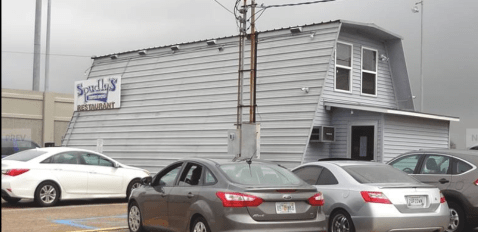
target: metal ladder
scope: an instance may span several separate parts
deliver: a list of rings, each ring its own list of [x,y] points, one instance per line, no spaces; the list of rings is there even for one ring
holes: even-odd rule
[[[71,137],[71,135],[73,131],[75,125],[78,117],[80,116],[80,113],[78,111],[74,111],[70,121],[68,125],[66,134],[65,135],[62,139],[61,144],[61,146],[67,146]],[[66,144],[65,142],[66,139]]]

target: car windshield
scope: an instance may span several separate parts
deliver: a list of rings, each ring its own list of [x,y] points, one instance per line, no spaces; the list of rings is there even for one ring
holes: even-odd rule
[[[221,165],[220,168],[226,175],[232,181],[240,184],[251,185],[279,186],[298,185],[303,182],[294,174],[288,170],[279,166],[275,165],[260,163],[254,163],[250,164],[244,163],[235,163],[233,164],[229,164]]]
[[[34,149],[32,149],[28,150],[22,151],[6,157],[1,160],[7,160],[24,161],[28,161],[37,157],[43,154],[47,153],[47,152]]]
[[[367,183],[410,183],[415,184],[420,182],[406,174],[406,173],[387,165],[380,166],[370,165],[354,165],[352,166],[344,166],[343,169],[349,174],[357,181],[362,184]]]

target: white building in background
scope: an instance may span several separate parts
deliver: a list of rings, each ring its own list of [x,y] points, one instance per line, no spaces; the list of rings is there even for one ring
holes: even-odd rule
[[[284,28],[259,32],[258,38],[257,79],[257,122],[261,124],[260,153],[262,159],[278,162],[288,167],[294,167],[302,163],[330,157],[347,157],[385,162],[400,154],[411,150],[437,148],[448,148],[450,143],[450,121],[460,121],[454,117],[427,114],[415,111],[402,44],[402,38],[375,25],[338,20],[302,26],[300,31]],[[95,57],[88,80],[103,80],[114,77],[121,77],[120,108],[84,108],[75,112],[62,145],[95,150],[101,144],[103,152],[125,164],[157,171],[175,160],[186,157],[225,158],[229,159],[227,131],[235,128],[237,107],[238,61],[238,36],[215,38],[216,43],[209,43],[205,40],[137,50]],[[244,102],[249,102],[246,92]],[[75,86],[75,96],[79,93]],[[246,50],[246,57],[251,53]],[[248,119],[247,112],[243,118]]]

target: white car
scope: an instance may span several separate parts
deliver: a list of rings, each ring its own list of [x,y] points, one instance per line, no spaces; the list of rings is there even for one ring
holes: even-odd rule
[[[146,170],[124,165],[102,154],[88,150],[65,147],[50,147],[48,148],[39,148],[22,151],[2,159],[1,197],[6,201],[11,203],[15,203],[22,199],[34,199],[40,206],[51,206],[56,204],[59,200],[74,199],[113,198],[125,198],[130,196],[132,190],[140,186],[140,179],[151,174]]]

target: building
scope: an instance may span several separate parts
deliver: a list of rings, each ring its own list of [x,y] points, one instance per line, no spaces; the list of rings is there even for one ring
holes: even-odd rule
[[[32,91],[26,90],[2,89],[2,100],[1,104],[2,120],[2,139],[7,139],[13,136],[17,139],[27,139],[32,141],[44,147],[47,142],[49,146],[60,146],[62,138],[65,134],[73,113],[73,95],[57,93]]]
[[[258,36],[257,67],[257,122],[261,123],[260,140],[260,158],[281,163],[287,167],[293,167],[302,163],[329,157],[350,157],[384,162],[404,152],[424,148],[448,148],[450,121],[458,121],[458,118],[420,113],[415,111],[402,45],[402,38],[375,25],[338,20],[290,28],[284,28],[260,32]],[[119,77],[121,81],[120,108],[99,110],[94,105],[77,108],[62,145],[94,149],[102,149],[104,153],[126,164],[156,171],[175,160],[184,157],[232,158],[227,152],[227,130],[235,128],[237,105],[238,63],[238,36],[231,36],[210,40],[197,41],[125,52],[95,57],[88,79],[98,81],[92,88],[103,85],[111,77]],[[249,56],[250,52],[246,49],[245,55]],[[243,83],[250,83],[247,77]],[[247,92],[244,101],[248,102]],[[246,112],[244,118],[249,119]]]

